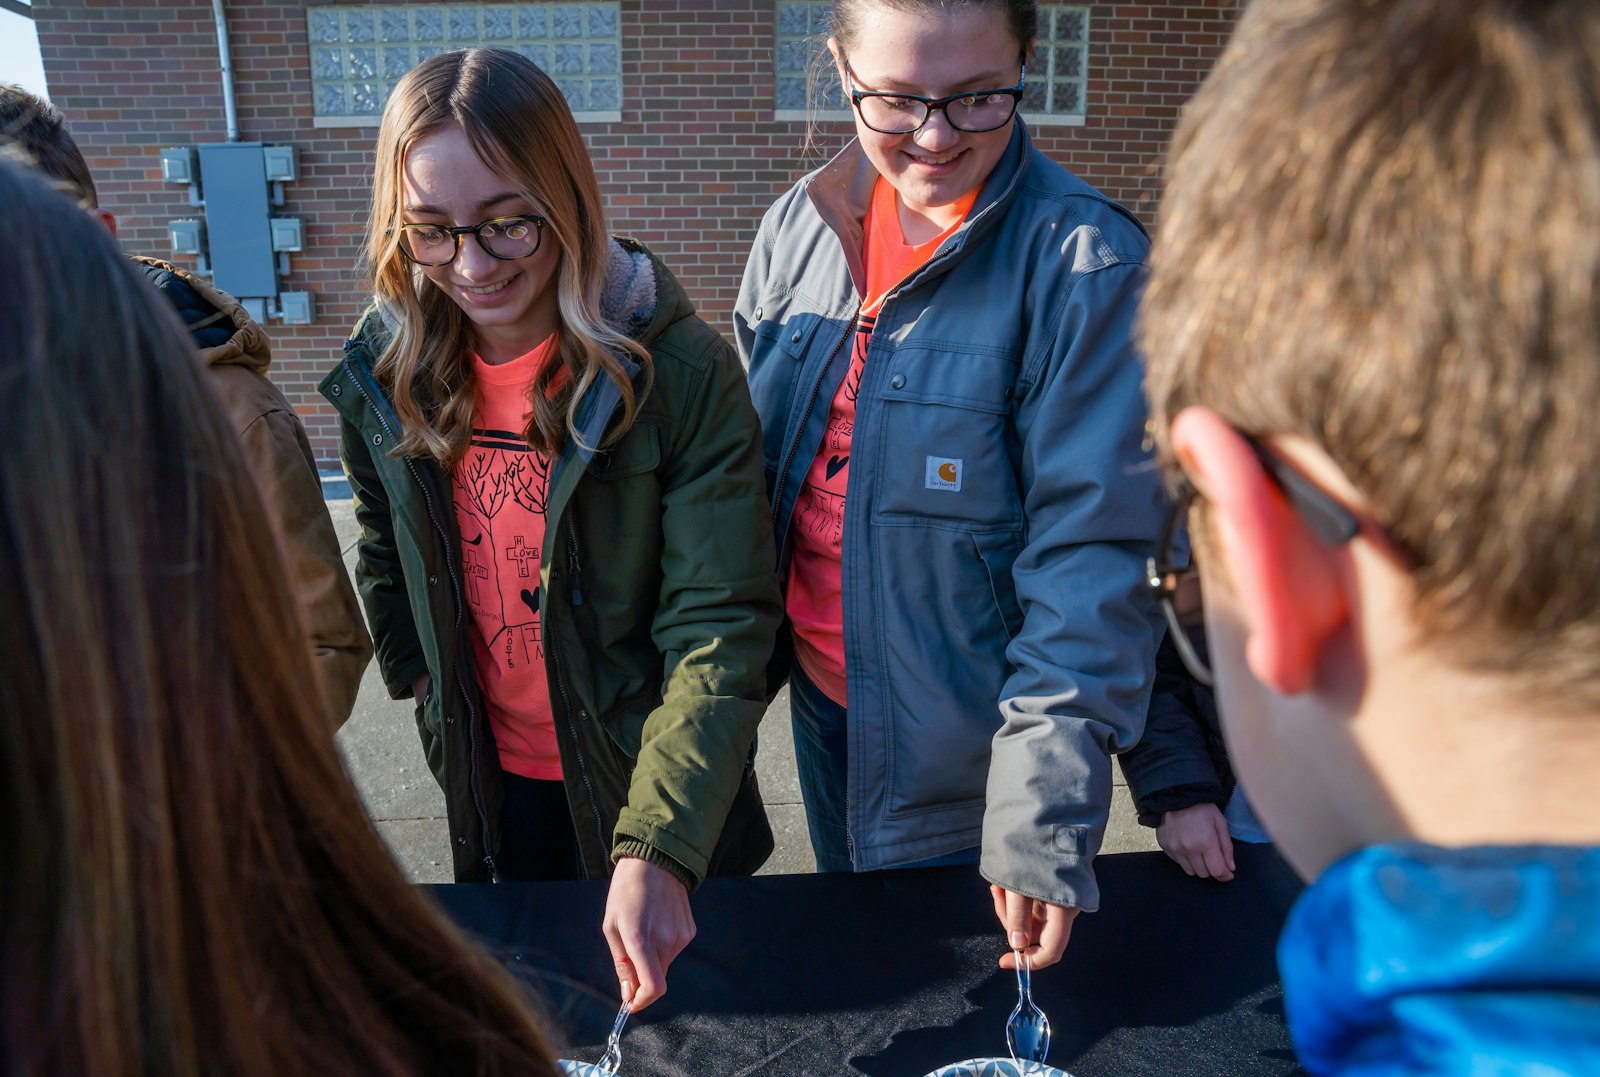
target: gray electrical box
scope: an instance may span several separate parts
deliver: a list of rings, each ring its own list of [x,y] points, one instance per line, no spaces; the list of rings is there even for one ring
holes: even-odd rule
[[[188,184],[191,204],[203,207],[204,218],[169,221],[169,237],[174,254],[199,256],[198,272],[211,275],[217,287],[232,294],[258,323],[270,315],[289,325],[313,324],[316,315],[314,293],[307,291],[279,292],[279,278],[290,274],[290,254],[304,248],[304,224],[299,217],[272,217],[273,206],[283,205],[283,185],[298,178],[297,151],[293,145],[233,142],[161,149],[162,176],[167,182]]]
[[[170,221],[168,226],[171,249],[174,254],[196,255],[205,253],[205,234],[203,222],[197,219],[179,219]]]
[[[314,293],[307,291],[285,291],[278,296],[282,320],[286,325],[306,325],[314,323],[315,314]]]
[[[300,252],[303,247],[302,219],[289,217],[271,218],[270,224],[272,249],[276,252]]]
[[[263,147],[262,152],[266,179],[270,182],[293,182],[298,178],[295,148],[293,145],[268,145]]]
[[[163,181],[169,183],[191,184],[195,182],[194,151],[192,147],[161,148],[160,155]]]
[[[269,194],[261,143],[220,143],[199,146],[200,170],[204,180],[206,229],[214,282],[218,288],[237,297],[265,297],[277,295],[277,269],[269,220]]]

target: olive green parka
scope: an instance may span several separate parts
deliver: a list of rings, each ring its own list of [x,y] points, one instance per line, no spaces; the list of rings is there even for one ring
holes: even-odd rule
[[[559,750],[585,875],[603,879],[619,856],[638,856],[669,870],[692,890],[706,875],[751,873],[771,854],[772,838],[755,783],[751,746],[766,703],[764,671],[782,615],[756,419],[740,362],[728,342],[697,317],[679,283],[642,245],[613,240],[604,308],[609,321],[650,350],[651,378],[635,369],[634,384],[650,388],[624,438],[596,452],[569,442],[552,464],[538,595]],[[503,784],[496,747],[474,676],[459,538],[449,472],[429,458],[397,457],[400,425],[373,368],[390,335],[376,309],[364,317],[319,389],[340,414],[341,456],[354,494],[360,531],[356,574],[387,690],[397,699],[412,695],[411,682],[427,671],[433,684],[415,714],[427,761],[444,792],[457,881],[494,880]],[[599,445],[618,410],[619,388],[602,377],[581,402],[578,422],[584,445]]]

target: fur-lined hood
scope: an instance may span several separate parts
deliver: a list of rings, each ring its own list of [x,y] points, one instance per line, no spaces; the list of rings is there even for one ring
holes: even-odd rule
[[[135,255],[134,260],[157,289],[162,292],[184,320],[204,362],[213,366],[233,364],[243,366],[259,374],[266,374],[271,362],[270,347],[266,334],[234,297],[182,267],[154,258]]]

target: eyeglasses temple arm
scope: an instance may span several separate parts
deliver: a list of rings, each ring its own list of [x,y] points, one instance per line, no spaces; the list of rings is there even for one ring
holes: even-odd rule
[[[1270,453],[1252,438],[1249,443],[1263,466],[1280,487],[1295,510],[1322,541],[1331,546],[1342,546],[1351,541],[1360,531],[1360,521],[1355,515],[1300,473]]]

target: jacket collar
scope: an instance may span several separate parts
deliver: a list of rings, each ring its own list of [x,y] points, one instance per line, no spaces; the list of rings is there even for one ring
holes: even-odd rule
[[[866,272],[864,258],[864,222],[879,173],[854,137],[833,158],[804,181],[806,194],[821,218],[838,236],[858,295],[866,293]],[[994,169],[985,180],[971,211],[944,251],[958,252],[1004,217],[1010,203],[1016,198],[1033,147],[1023,119],[1019,115],[1014,122],[1012,136]]]
[[[1587,1011],[1590,1022],[1600,998],[1600,928],[1593,911],[1600,907],[1600,849],[1545,846],[1446,849],[1412,844],[1363,848],[1334,865],[1295,903],[1278,948],[1289,1025],[1302,1060],[1314,1072],[1344,1072],[1378,1056],[1393,1064],[1393,1072],[1467,1072],[1473,1045],[1437,1035],[1439,1029],[1471,1027],[1459,1019],[1474,1010],[1500,1004],[1500,1011],[1556,1021]],[[1470,1033],[1505,1043],[1536,1042],[1541,1034],[1538,1020],[1529,1026],[1474,1029]]]

